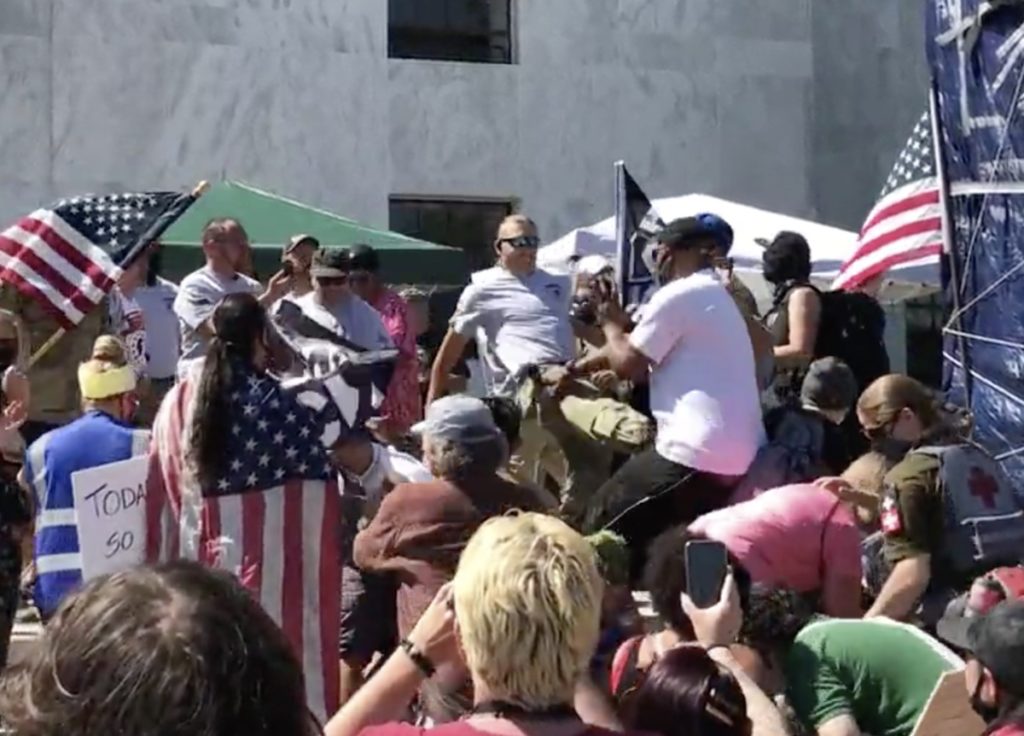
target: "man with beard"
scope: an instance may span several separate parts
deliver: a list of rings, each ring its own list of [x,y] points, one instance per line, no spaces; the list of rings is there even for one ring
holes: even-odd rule
[[[267,308],[285,294],[289,288],[290,278],[286,272],[280,271],[271,278],[265,291],[258,281],[243,274],[248,257],[249,245],[247,233],[240,223],[230,218],[216,218],[203,228],[202,245],[206,263],[202,268],[185,277],[181,283],[173,306],[181,327],[181,354],[178,366],[178,377],[182,377],[197,360],[205,356],[213,334],[209,321],[215,308],[226,295],[237,293],[250,293],[258,296],[258,301]]]

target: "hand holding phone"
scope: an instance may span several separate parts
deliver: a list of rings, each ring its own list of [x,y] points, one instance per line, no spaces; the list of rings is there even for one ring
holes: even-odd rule
[[[684,550],[687,581],[686,592],[695,606],[706,609],[718,601],[728,569],[728,553],[726,547],[720,542],[709,540],[692,540],[686,543]]]
[[[698,608],[686,593],[681,594],[681,604],[684,612],[690,620],[697,642],[707,649],[724,646],[728,647],[737,641],[742,624],[743,618],[739,595],[733,575],[730,571],[726,576],[718,601],[708,608]]]

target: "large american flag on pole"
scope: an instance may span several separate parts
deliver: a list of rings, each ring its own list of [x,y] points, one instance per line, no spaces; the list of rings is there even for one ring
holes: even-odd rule
[[[143,247],[155,239],[196,200],[194,196],[175,192],[151,192],[82,196],[64,199],[48,207],[39,209],[24,217],[0,233],[0,281],[10,284],[24,295],[42,303],[64,329],[74,328],[109,293],[121,274]]]
[[[303,666],[310,709],[322,719],[334,713],[338,705],[341,550],[341,509],[337,477],[325,450],[366,418],[353,407],[367,406],[364,395],[374,390],[369,384],[354,385],[339,374],[320,379],[300,379],[289,389],[270,375],[238,371],[229,394],[232,431],[223,439],[224,473],[212,487],[200,487],[187,459],[192,417],[201,375],[195,371],[169,391],[154,422],[146,500],[147,524],[147,558],[151,561],[185,558],[235,574],[285,632]],[[346,407],[341,409],[334,397],[341,398]]]
[[[837,289],[853,289],[895,267],[937,260],[943,248],[940,190],[936,172],[931,115],[926,111],[919,120],[905,146],[900,153],[880,195],[862,227],[855,253],[842,267],[833,285]]]

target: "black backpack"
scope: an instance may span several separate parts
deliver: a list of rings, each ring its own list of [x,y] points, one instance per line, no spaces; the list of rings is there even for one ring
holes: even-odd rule
[[[857,380],[858,386],[861,391],[876,379],[890,372],[890,364],[884,340],[885,322],[884,311],[877,301],[869,295],[857,292],[835,291],[824,292],[817,290],[822,302],[821,317],[815,347],[815,358],[834,357],[840,359],[849,366]]]
[[[806,285],[817,293],[821,301],[821,312],[813,359],[835,357],[847,364],[857,380],[859,390],[863,390],[876,379],[890,372],[890,365],[884,339],[885,323],[884,311],[875,299],[863,293],[839,291],[822,291],[810,284],[796,284],[792,285],[772,312],[776,312],[787,308],[789,296],[794,288]],[[794,384],[799,392],[799,379]]]

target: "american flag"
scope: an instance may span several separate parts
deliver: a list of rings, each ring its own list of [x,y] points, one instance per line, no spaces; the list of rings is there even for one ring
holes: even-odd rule
[[[109,293],[120,276],[122,270],[139,251],[139,246],[154,240],[195,201],[195,196],[173,192],[152,192],[102,195],[89,195],[63,199],[49,207],[36,210],[0,233],[0,280],[13,286],[26,296],[40,302],[66,330],[74,327]]]
[[[236,376],[229,394],[231,430],[223,440],[224,474],[210,487],[200,487],[187,458],[191,422],[201,374],[193,372],[173,388],[164,401],[154,423],[146,501],[147,525],[147,558],[151,561],[185,558],[235,574],[283,630],[292,643],[304,669],[309,706],[321,719],[334,713],[338,705],[341,550],[341,510],[337,477],[326,451],[345,432],[365,422],[365,409],[353,413],[353,407],[367,407],[366,394],[374,392],[370,384],[353,385],[340,373],[321,379],[299,379],[287,387],[272,377],[254,372]]]
[[[855,253],[842,267],[833,285],[837,289],[852,289],[894,267],[936,260],[942,251],[941,201],[935,165],[931,118],[926,110],[916,125],[907,143],[900,153],[879,197],[861,229]]]

